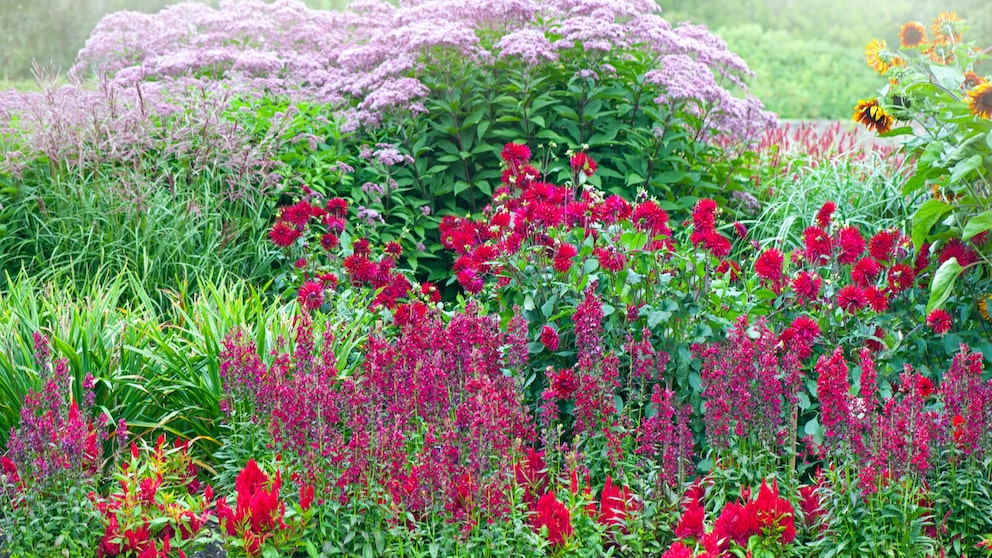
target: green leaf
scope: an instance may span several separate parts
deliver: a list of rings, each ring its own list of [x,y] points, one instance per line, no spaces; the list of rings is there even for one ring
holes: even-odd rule
[[[948,212],[952,209],[951,206],[939,200],[931,199],[919,207],[912,217],[912,241],[917,252],[934,225]]]
[[[950,258],[941,265],[936,272],[931,287],[931,291],[926,310],[928,314],[934,309],[942,305],[949,296],[956,278],[960,275],[964,268],[958,263],[957,258]]]
[[[992,210],[986,210],[986,211],[971,219],[964,228],[962,239],[964,240],[968,240],[983,232],[992,230]]]
[[[973,172],[981,166],[982,162],[982,155],[976,154],[957,163],[953,168],[951,172],[950,183],[958,183],[960,180]]]

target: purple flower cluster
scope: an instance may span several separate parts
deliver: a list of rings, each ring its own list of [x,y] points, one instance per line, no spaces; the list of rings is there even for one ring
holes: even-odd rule
[[[674,26],[661,17],[656,3],[646,0],[423,0],[394,6],[384,0],[360,0],[341,13],[309,9],[299,0],[280,0],[270,4],[257,0],[223,0],[217,9],[194,3],[175,4],[153,15],[125,11],[104,17],[80,53],[73,75],[93,73],[109,78],[113,85],[129,88],[139,83],[193,80],[249,92],[266,91],[299,99],[335,104],[355,124],[380,122],[382,111],[397,109],[423,112],[422,99],[431,93],[415,75],[425,64],[442,63],[449,53],[485,66],[496,60],[518,59],[531,66],[556,61],[563,51],[579,48],[588,55],[638,48],[651,52],[658,69],[649,72],[646,81],[660,88],[656,103],[689,105],[690,109],[709,116],[709,123],[717,133],[745,139],[773,125],[775,120],[754,97],[734,95],[726,88],[745,89],[743,79],[751,75],[745,63],[703,26],[685,24]]]

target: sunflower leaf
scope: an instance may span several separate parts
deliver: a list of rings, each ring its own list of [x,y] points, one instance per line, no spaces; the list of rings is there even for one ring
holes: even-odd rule
[[[950,295],[953,286],[956,279],[964,269],[958,262],[956,258],[950,258],[941,265],[936,272],[932,283],[930,296],[927,306],[927,314],[944,303]]]
[[[964,240],[968,240],[983,232],[992,230],[992,210],[986,210],[986,211],[971,219],[964,228],[962,239]]]
[[[923,242],[933,227],[945,214],[951,210],[951,206],[939,200],[931,199],[920,206],[914,214],[912,218],[912,239],[915,251],[919,250]]]

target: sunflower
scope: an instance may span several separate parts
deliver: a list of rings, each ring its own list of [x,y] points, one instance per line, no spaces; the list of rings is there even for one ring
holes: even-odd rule
[[[989,301],[992,300],[992,294],[988,294],[981,297],[977,304],[980,315],[987,321],[992,322],[992,316],[989,312]]]
[[[884,75],[892,66],[897,64],[891,64],[888,56],[885,51],[886,47],[886,43],[884,40],[880,41],[873,39],[865,46],[865,54],[867,65],[877,71],[880,75]]]
[[[899,34],[901,47],[906,48],[914,48],[926,43],[927,40],[925,28],[921,22],[911,21],[904,24],[901,29]]]
[[[952,42],[956,44],[961,42],[961,34],[957,29],[955,24],[963,22],[957,16],[956,12],[942,12],[933,21],[931,28],[934,43],[947,43]]]
[[[964,75],[964,80],[962,84],[962,88],[966,90],[973,88],[986,83],[986,80],[982,77],[978,75],[972,70],[967,70]]]
[[[992,84],[987,82],[977,86],[969,91],[968,94],[970,101],[969,107],[971,112],[976,116],[987,119],[992,119]]]
[[[855,108],[853,118],[854,120],[863,124],[870,130],[877,130],[879,134],[887,133],[891,128],[894,121],[893,117],[886,112],[879,104],[877,98],[873,98],[869,100],[860,100]]]
[[[924,54],[929,56],[931,61],[936,64],[945,65],[949,64],[955,60],[955,56],[953,50],[949,44],[942,42],[940,43],[935,43],[923,51]]]

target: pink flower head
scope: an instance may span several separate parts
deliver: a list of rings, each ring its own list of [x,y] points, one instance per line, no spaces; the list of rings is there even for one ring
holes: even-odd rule
[[[324,287],[322,282],[311,280],[306,282],[299,288],[298,297],[298,302],[301,308],[308,312],[313,312],[320,309],[324,301]]]
[[[559,344],[559,336],[556,330],[549,325],[545,324],[542,328],[540,335],[540,340],[543,345],[552,352],[558,350]]]

